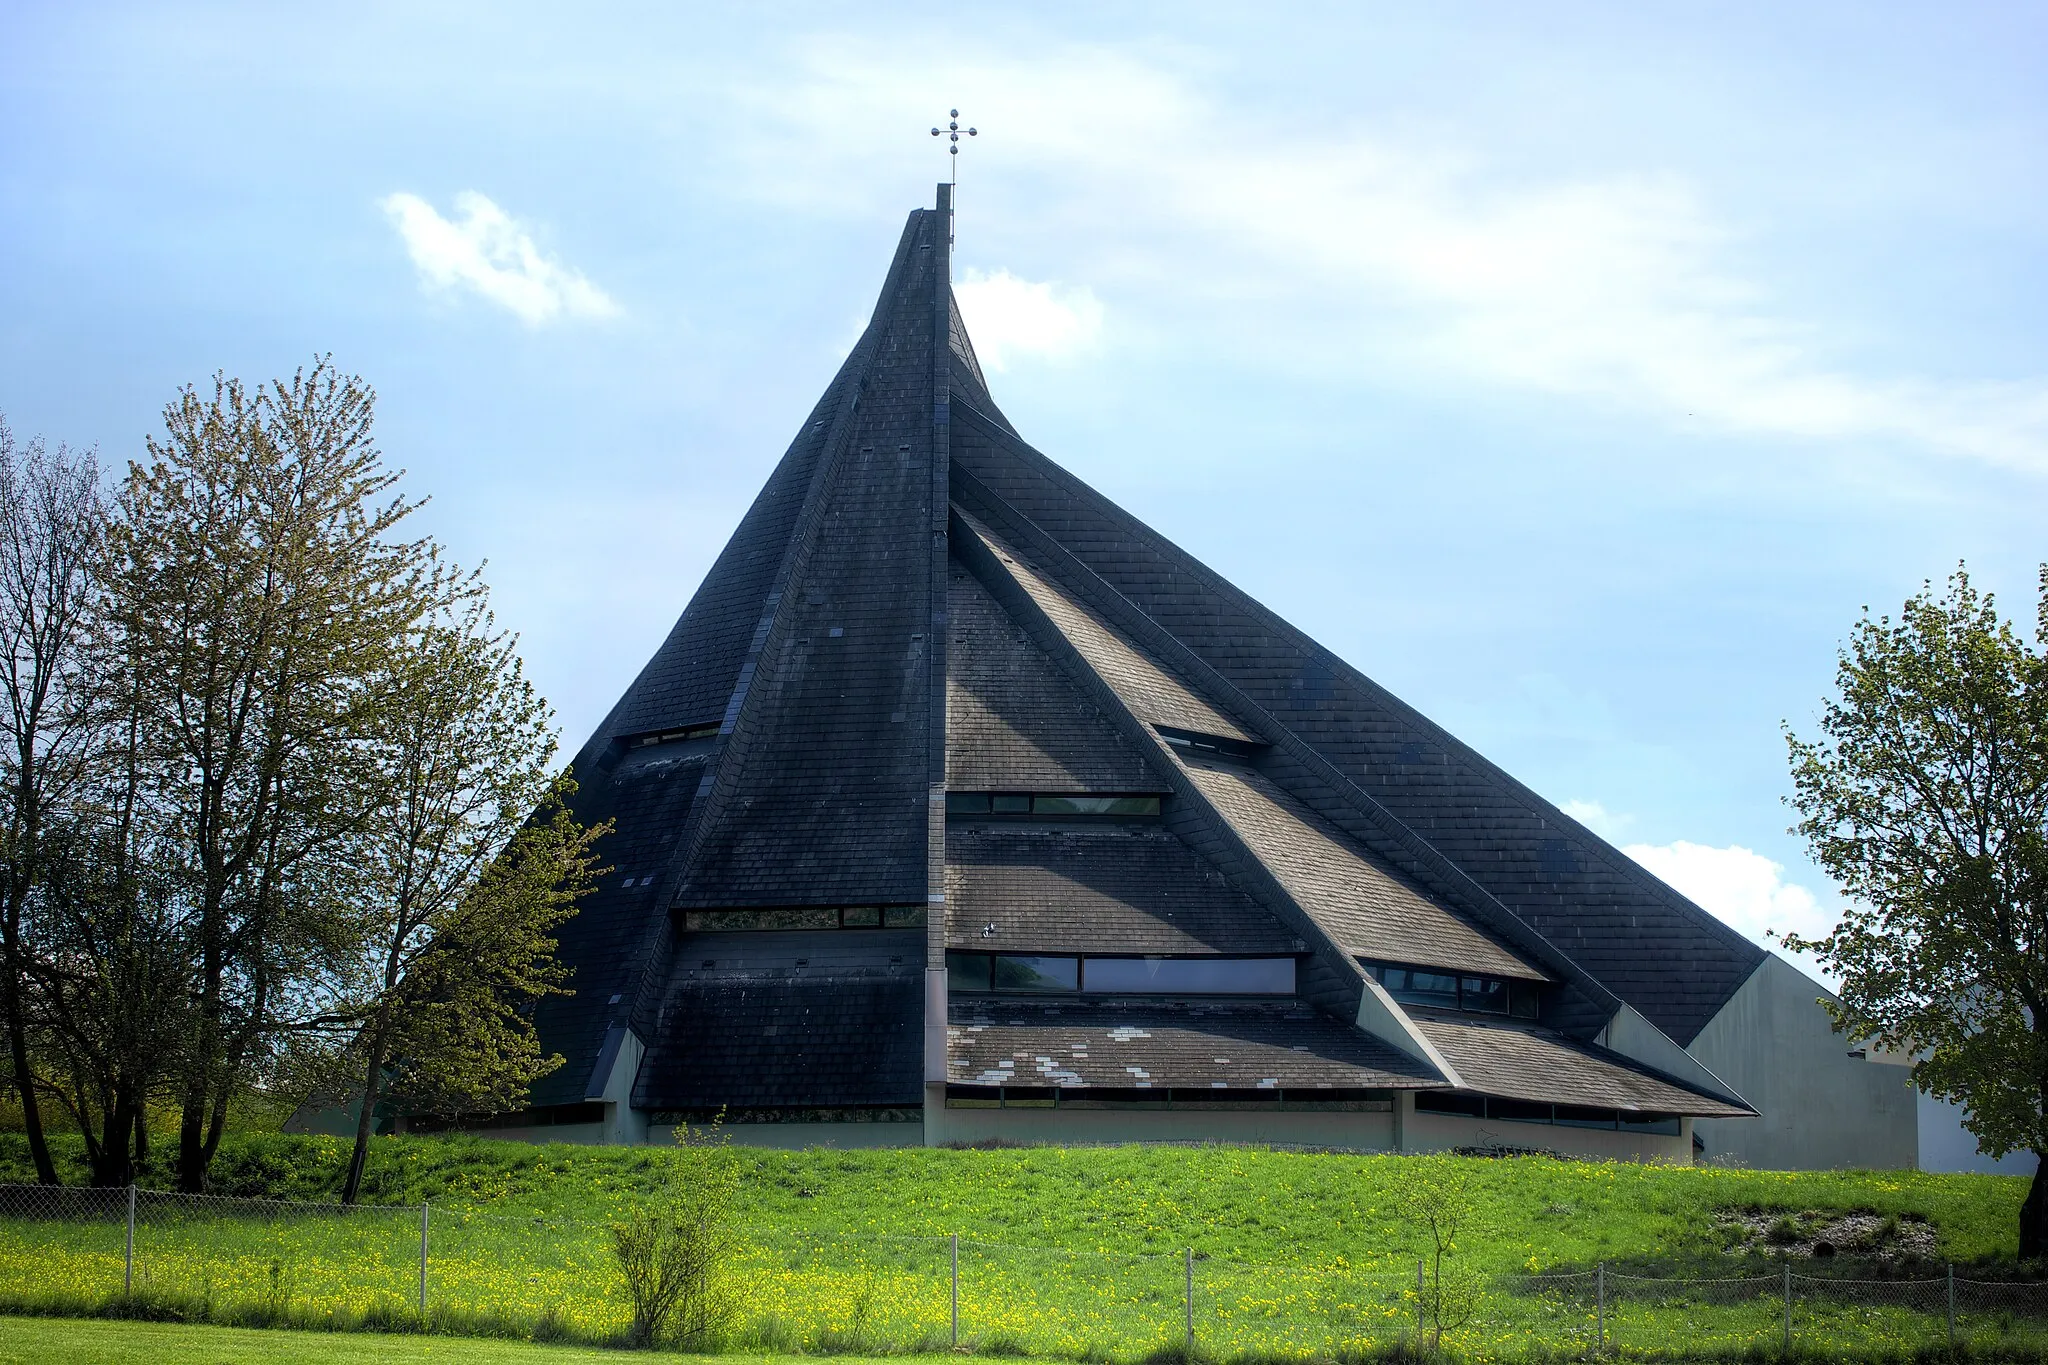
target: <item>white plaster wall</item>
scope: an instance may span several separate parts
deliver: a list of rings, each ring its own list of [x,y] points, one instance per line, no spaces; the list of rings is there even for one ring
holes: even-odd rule
[[[1909,1068],[1850,1056],[1851,1041],[1834,1031],[1819,1000],[1829,992],[1776,954],[1771,953],[1686,1050],[1759,1111],[1757,1119],[1697,1121],[1704,1159],[1722,1159],[1757,1169],[1913,1169],[1918,1160],[1918,1125]]]
[[[1143,1110],[928,1108],[924,1132],[930,1144],[999,1140],[1054,1144],[1082,1143],[1217,1142],[1321,1146],[1381,1152],[1393,1148],[1394,1116],[1391,1111],[1298,1111],[1240,1112],[1221,1110]]]
[[[1682,1119],[1678,1135],[1639,1134],[1578,1128],[1566,1125],[1487,1120],[1421,1111],[1404,1113],[1402,1151],[1428,1153],[1464,1146],[1507,1146],[1535,1148],[1588,1159],[1690,1165],[1693,1153],[1688,1121]]]
[[[2032,1152],[2015,1152],[1996,1160],[1978,1150],[1976,1137],[1963,1127],[1964,1108],[1920,1092],[1916,1097],[1916,1109],[1920,1170],[1948,1173],[1987,1173],[2033,1177],[2040,1163]]]

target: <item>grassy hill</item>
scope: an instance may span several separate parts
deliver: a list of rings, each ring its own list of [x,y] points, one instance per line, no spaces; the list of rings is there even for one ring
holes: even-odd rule
[[[1131,1362],[1176,1344],[1185,1330],[1188,1278],[1205,1354],[1248,1361],[1396,1353],[1416,1322],[1416,1269],[1424,1234],[1397,1209],[1402,1183],[1428,1169],[1463,1177],[1475,1207],[1455,1253],[1485,1299],[1455,1343],[1470,1359],[1535,1360],[1586,1348],[1598,1331],[1640,1352],[1738,1356],[1772,1348],[1783,1332],[1780,1274],[1771,1244],[1851,1221],[1897,1254],[1862,1271],[1897,1288],[1831,1299],[1818,1280],[1798,1308],[1798,1338],[1867,1360],[1911,1355],[1942,1336],[1940,1261],[1989,1281],[2009,1276],[2023,1180],[1885,1172],[1792,1174],[1555,1161],[1317,1154],[1216,1146],[778,1152],[742,1148],[744,1241],[729,1267],[743,1310],[728,1344],[764,1352],[945,1350],[957,1233],[962,1343],[985,1352]],[[366,1188],[376,1207],[348,1215],[144,1199],[136,1230],[136,1298],[124,1297],[121,1198],[89,1217],[49,1218],[46,1195],[22,1196],[0,1223],[0,1310],[150,1315],[243,1324],[435,1330],[593,1343],[617,1340],[625,1321],[609,1227],[663,1188],[674,1150],[541,1147],[467,1139],[378,1140]],[[348,1152],[338,1139],[247,1135],[226,1141],[213,1172],[216,1193],[288,1200],[332,1199]],[[2011,1309],[1963,1314],[1972,1349],[2038,1351],[2048,1315],[2048,1286],[2027,1286]],[[1604,1318],[1596,1312],[1593,1276],[1528,1283],[1521,1275],[1577,1273],[1603,1263],[1612,1271],[1724,1280],[1712,1293],[1614,1280]],[[418,1315],[422,1199],[430,1202],[431,1311]],[[29,1178],[23,1143],[0,1136],[0,1182]],[[144,1182],[162,1189],[168,1172],[153,1165]],[[1800,1272],[1847,1271],[1844,1258]]]
[[[959,1235],[978,1241],[1107,1252],[1174,1253],[1191,1246],[1200,1256],[1289,1265],[1413,1265],[1417,1235],[1396,1214],[1394,1190],[1412,1157],[1320,1154],[1215,1146],[815,1151],[738,1150],[746,1172],[747,1222],[762,1229],[841,1234]],[[2012,1260],[2024,1179],[1894,1172],[1788,1173],[1521,1159],[1463,1160],[1479,1211],[1468,1252],[1492,1272],[1581,1268],[1603,1261],[1646,1266],[1725,1265],[1728,1235],[1714,1217],[1720,1210],[1866,1212],[1926,1220],[1936,1236],[1932,1259],[1973,1265]],[[381,1138],[372,1147],[365,1200],[605,1222],[659,1187],[665,1159],[661,1148],[542,1147],[464,1138]],[[215,1193],[278,1199],[331,1200],[340,1186],[348,1149],[340,1139],[255,1135],[227,1137],[212,1172]],[[0,1134],[0,1183],[32,1180],[24,1141]],[[169,1188],[168,1152],[160,1152],[141,1183]],[[79,1152],[66,1143],[70,1179],[84,1179]]]

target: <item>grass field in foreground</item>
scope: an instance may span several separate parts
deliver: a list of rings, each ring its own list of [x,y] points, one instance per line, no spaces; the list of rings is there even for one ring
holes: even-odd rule
[[[1215,1354],[1316,1354],[1384,1348],[1411,1328],[1418,1233],[1396,1213],[1396,1189],[1417,1160],[1454,1160],[1470,1180],[1481,1214],[1459,1241],[1459,1261],[1481,1277],[1584,1270],[1600,1262],[1639,1272],[1768,1278],[1775,1267],[1726,1254],[1718,1210],[1869,1211],[1926,1218],[1938,1236],[1934,1259],[1987,1267],[2011,1257],[2023,1180],[1882,1172],[1790,1174],[1568,1162],[1310,1154],[1237,1147],[782,1152],[744,1149],[746,1249],[736,1265],[745,1311],[736,1343],[759,1350],[929,1350],[947,1343],[950,1233],[961,1234],[962,1339],[981,1349],[1125,1361],[1178,1340],[1184,1329],[1185,1249],[1194,1249],[1197,1336]],[[465,1139],[384,1139],[374,1149],[371,1194],[391,1202],[431,1199],[430,1306],[443,1330],[527,1335],[541,1322],[580,1340],[603,1341],[625,1325],[608,1248],[608,1222],[658,1188],[668,1157],[658,1149],[543,1148]],[[228,1217],[153,1204],[137,1234],[137,1285],[154,1313],[241,1322],[403,1324],[418,1294],[418,1211]],[[122,1284],[121,1224],[101,1220],[0,1219],[0,1302],[89,1312]],[[1776,1282],[1610,1304],[1608,1339],[1641,1353],[1770,1350],[1783,1332]],[[1456,1343],[1475,1358],[1524,1358],[1589,1345],[1595,1322],[1589,1281],[1541,1295],[1492,1291]],[[336,1140],[268,1137],[230,1140],[215,1171],[225,1193],[292,1198],[331,1196],[348,1149]],[[1875,1357],[1931,1345],[1942,1325],[1923,1288],[1918,1312],[1895,1304],[1798,1303],[1795,1338]],[[2048,1321],[2030,1314],[1970,1318],[1964,1334],[2002,1348],[2037,1340]],[[0,1139],[0,1180],[22,1176],[20,1139]]]
[[[454,1338],[259,1330],[173,1324],[0,1317],[0,1365],[241,1365],[245,1362],[267,1365],[629,1365],[639,1357],[608,1350]],[[723,1357],[720,1365],[749,1365],[768,1357]],[[841,1358],[842,1365],[860,1365],[856,1360]],[[892,1365],[910,1365],[899,1356]]]

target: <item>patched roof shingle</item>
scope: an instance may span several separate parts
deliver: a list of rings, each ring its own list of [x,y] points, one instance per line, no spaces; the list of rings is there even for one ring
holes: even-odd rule
[[[1297,1002],[1157,1001],[1046,1002],[964,997],[951,1002],[948,1031],[948,1082],[955,1085],[1164,1090],[1171,1088],[1218,1090],[1406,1089],[1440,1085],[1442,1080],[1425,1064]]]

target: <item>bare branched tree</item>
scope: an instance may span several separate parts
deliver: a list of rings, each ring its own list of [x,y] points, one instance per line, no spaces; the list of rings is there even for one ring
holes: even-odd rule
[[[31,987],[35,972],[28,923],[56,826],[90,773],[93,745],[84,662],[105,521],[95,453],[60,448],[52,455],[38,438],[19,446],[0,418],[0,742],[0,780],[5,786],[0,822],[0,1008],[4,1008],[12,1085],[22,1106],[26,1134],[39,1181],[57,1182],[43,1124],[30,1035]]]

